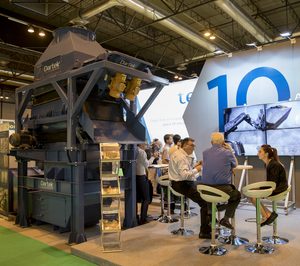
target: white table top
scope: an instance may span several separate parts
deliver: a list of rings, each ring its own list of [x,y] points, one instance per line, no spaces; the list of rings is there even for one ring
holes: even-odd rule
[[[238,165],[233,169],[236,170],[249,170],[253,169],[253,166],[251,165]]]
[[[168,168],[168,164],[152,164],[148,166],[150,167],[148,168]]]

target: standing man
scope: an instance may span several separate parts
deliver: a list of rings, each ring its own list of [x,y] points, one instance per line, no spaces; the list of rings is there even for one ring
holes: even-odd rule
[[[170,155],[181,147],[181,141],[180,143],[181,137],[181,136],[177,134],[176,134],[174,135],[173,136],[173,141],[174,145],[171,147],[170,146],[169,152],[169,156],[172,156]]]
[[[165,144],[163,148],[162,157],[162,163],[164,164],[168,164],[170,159],[169,151],[173,144],[173,136],[171,134],[168,134],[164,135],[164,140]]]
[[[224,142],[224,134],[217,132],[211,133],[211,141],[212,147],[208,149],[203,152],[203,162],[202,177],[201,182],[204,184],[210,185],[228,194],[230,197],[226,206],[225,215],[223,219],[221,219],[220,224],[230,229],[234,229],[233,228],[229,221],[229,218],[233,218],[236,209],[240,201],[241,195],[239,191],[235,187],[232,183],[232,170],[236,167],[238,163],[236,158],[230,145]]]
[[[181,148],[174,152],[171,156],[169,164],[169,177],[172,182],[172,187],[174,190],[196,202],[201,208],[201,221],[199,238],[211,239],[211,229],[209,225],[209,218],[207,214],[207,203],[200,197],[200,193],[197,191],[196,182],[195,182],[197,174],[201,171],[201,164],[197,164],[193,169],[191,165],[189,157],[194,151],[195,145],[193,138],[186,138],[181,141]]]

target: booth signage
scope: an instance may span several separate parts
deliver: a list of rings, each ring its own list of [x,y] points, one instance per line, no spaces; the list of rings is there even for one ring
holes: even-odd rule
[[[201,157],[203,150],[209,147],[210,143],[210,135],[212,131],[224,131],[224,108],[231,107],[258,104],[272,103],[280,101],[295,100],[299,100],[300,90],[300,75],[296,72],[300,67],[300,44],[297,43],[292,45],[289,41],[271,46],[264,47],[262,51],[252,50],[233,54],[232,58],[224,57],[220,57],[207,60],[203,68],[194,91],[183,116],[189,135],[197,141],[196,155]]]

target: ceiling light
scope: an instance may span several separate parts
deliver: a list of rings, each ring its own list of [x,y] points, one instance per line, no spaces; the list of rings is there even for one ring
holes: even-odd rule
[[[30,33],[34,33],[34,28],[31,26],[29,26],[27,31]]]
[[[204,33],[205,38],[206,37],[208,37],[212,34],[211,33],[207,31],[207,32]]]
[[[1,96],[0,95],[0,99],[3,99],[5,97]]]
[[[180,76],[179,75],[178,80],[182,80],[182,77]]]
[[[225,52],[221,50],[217,50],[213,52],[215,53],[214,54],[218,55],[219,54],[223,54]]]
[[[10,98],[7,96],[4,98],[7,100]]]
[[[175,75],[174,78],[177,79],[179,78],[178,75]]]
[[[210,40],[214,40],[216,37],[213,35],[209,37]]]
[[[257,47],[256,43],[254,42],[252,43],[247,43],[246,45],[250,47]]]
[[[42,30],[39,31],[39,36],[42,37],[44,37],[46,35],[44,31]]]
[[[289,32],[283,32],[285,33],[280,33],[281,38],[282,37],[286,37],[284,38],[291,36],[291,33]]]

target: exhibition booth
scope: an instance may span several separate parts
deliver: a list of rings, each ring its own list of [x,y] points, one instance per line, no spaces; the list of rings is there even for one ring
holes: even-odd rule
[[[25,228],[45,223],[55,228],[72,247],[72,253],[99,265],[221,265],[241,265],[263,264],[280,265],[283,260],[288,265],[297,265],[300,235],[298,228],[300,213],[296,208],[300,201],[297,182],[299,176],[300,134],[300,76],[297,72],[300,67],[300,43],[287,41],[263,47],[259,50],[254,49],[207,59],[198,79],[193,79],[169,84],[167,80],[151,74],[149,63],[117,52],[106,52],[94,39],[93,32],[78,28],[66,28],[56,30],[54,39],[36,65],[35,73],[37,80],[30,85],[17,89],[16,116],[16,133],[9,139],[14,148],[9,151],[17,160],[17,171],[6,173],[12,175],[9,187],[18,203],[17,207],[5,207],[6,215],[16,215],[16,224]],[[261,240],[260,231],[264,236],[274,234],[272,226],[257,229],[251,218],[255,216],[255,208],[249,205],[246,198],[250,194],[242,188],[249,184],[265,180],[264,166],[257,156],[258,148],[265,143],[277,148],[280,158],[286,169],[290,191],[283,195],[278,204],[278,233],[291,241],[287,245],[275,246],[273,255],[260,255],[248,253],[233,241],[225,243],[228,252],[222,258],[199,253],[199,246],[209,245],[209,240],[198,239],[200,208],[191,203],[197,216],[189,215],[183,218],[183,211],[176,210],[174,216],[178,223],[153,221],[137,227],[136,212],[136,178],[135,174],[136,152],[135,145],[156,138],[162,140],[165,134],[179,134],[183,138],[189,136],[195,139],[196,147],[194,156],[201,161],[203,151],[210,147],[210,134],[216,131],[224,132],[225,140],[232,146],[239,163],[233,181],[240,192],[245,192],[235,218],[236,230],[233,236],[240,236],[253,242]],[[154,216],[164,214],[163,202],[157,198],[149,212]],[[66,47],[72,44],[73,37],[81,44],[69,47],[73,55],[58,50],[56,41],[60,43],[60,47]],[[170,234],[178,229],[190,228],[194,233],[189,236]],[[96,232],[89,236],[86,231],[88,226],[94,226]],[[75,54],[83,59],[80,67],[74,58]],[[61,62],[55,57],[60,52]],[[27,109],[31,109],[30,115],[25,115]],[[104,235],[112,237],[104,241]]]

